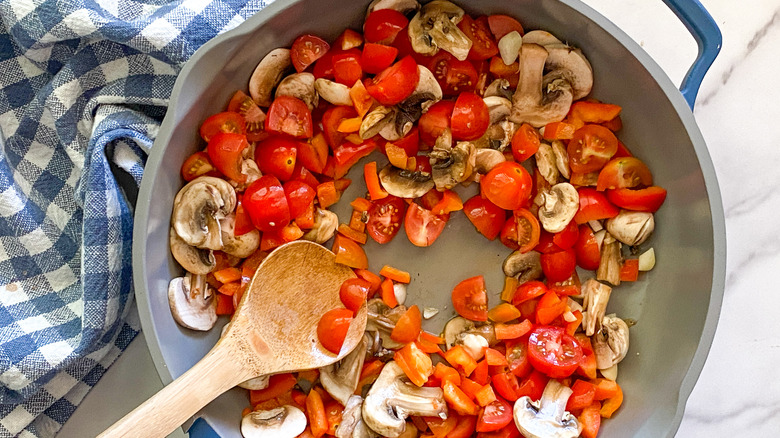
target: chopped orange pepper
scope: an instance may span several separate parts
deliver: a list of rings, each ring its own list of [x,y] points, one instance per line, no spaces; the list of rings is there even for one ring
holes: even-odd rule
[[[232,296],[226,295],[219,292],[216,297],[217,301],[216,308],[216,315],[230,315],[234,313],[233,303]],[[237,281],[236,283],[229,283],[238,285]]]
[[[461,415],[477,415],[480,409],[462,390],[449,381],[445,381],[442,388],[445,401],[447,401],[448,405]]]
[[[579,120],[586,123],[604,123],[615,119],[620,113],[622,109],[621,107],[617,105],[604,103],[583,101],[578,101],[571,105],[568,117],[572,119]]]
[[[250,390],[250,404],[253,406],[261,402],[275,398],[290,391],[297,384],[297,380],[292,373],[284,373],[280,374],[277,374],[270,377],[268,387],[261,390]]]
[[[364,363],[360,376],[360,381],[370,376],[374,375],[378,376],[385,363],[378,359],[368,362]]]
[[[566,333],[573,336],[578,328],[582,322],[583,318],[583,314],[580,310],[576,310],[571,312],[575,316],[575,320],[571,322],[567,322],[565,328]]]
[[[329,426],[323,400],[319,392],[315,390],[311,390],[306,399],[306,412],[312,434],[316,438],[321,438],[328,430]]]
[[[223,283],[229,283],[235,281],[241,280],[241,271],[234,267],[229,267],[224,269],[214,272],[214,276],[219,282]]]
[[[577,418],[582,427],[581,436],[584,438],[596,438],[601,425],[600,404],[598,401],[594,401],[591,405],[585,408]]]
[[[406,344],[406,345],[395,353],[393,357],[397,364],[404,372],[411,382],[420,387],[425,384],[434,371],[431,359],[427,354],[420,350],[414,342]]]
[[[359,130],[360,126],[362,122],[362,117],[356,117],[354,118],[342,119],[337,128],[337,131],[345,133],[353,133]]]
[[[496,338],[500,340],[512,339],[516,339],[521,337],[527,333],[532,329],[533,325],[530,320],[527,319],[522,322],[515,324],[507,324],[499,323],[495,324],[494,329],[496,334]]]
[[[359,244],[352,240],[339,234],[337,234],[334,240],[333,249],[332,249],[336,256],[335,261],[350,267],[358,269],[366,269],[368,266],[367,258],[364,250]]]
[[[567,140],[572,139],[576,130],[577,129],[575,125],[564,122],[553,122],[546,125],[545,124],[543,138],[546,140]]]
[[[367,270],[363,269],[355,269],[355,272],[358,277],[368,281],[371,285],[369,289],[369,296],[373,296],[376,291],[379,290],[382,282],[382,279],[377,275]]]
[[[397,282],[402,283],[408,284],[410,281],[410,275],[408,272],[392,267],[388,265],[384,265],[381,269],[379,273],[380,275],[390,279]]]
[[[477,368],[477,361],[460,345],[455,345],[449,349],[444,353],[444,357],[450,365],[461,368],[466,376],[468,376]]]
[[[433,375],[437,378],[441,380],[442,384],[446,380],[452,381],[455,385],[460,386],[461,384],[461,376],[458,371],[451,367],[439,362],[435,366]]]
[[[371,206],[371,202],[364,198],[360,197],[358,197],[349,204],[353,207],[353,209],[359,212],[367,212]]]
[[[348,226],[354,230],[361,233],[365,233],[366,223],[364,220],[364,213],[357,210],[353,210],[350,219]]]
[[[460,388],[469,398],[474,399],[476,398],[476,393],[482,389],[483,385],[473,380],[466,377],[462,377],[461,381]]]
[[[477,402],[480,406],[484,407],[497,400],[495,393],[493,390],[492,386],[488,384],[483,386],[480,390],[476,392],[475,397]]]
[[[326,208],[338,202],[340,198],[340,193],[336,188],[335,181],[328,181],[320,184],[316,187],[317,197],[321,208]]]
[[[627,281],[629,282],[637,280],[639,271],[639,263],[638,259],[625,259],[619,273],[620,277],[620,281]]]
[[[337,231],[343,235],[351,239],[360,244],[365,244],[367,240],[367,234],[359,232],[347,225],[342,223],[338,227]]]
[[[408,158],[406,152],[403,148],[399,147],[392,143],[388,142],[385,146],[385,151],[388,158],[391,164],[396,167],[404,169],[406,167]]]
[[[507,302],[512,302],[514,296],[516,291],[519,284],[519,280],[515,277],[509,277],[505,277],[504,287],[500,295],[500,299]]]
[[[383,199],[389,195],[381,186],[377,172],[377,163],[373,161],[364,165],[364,176],[368,192],[371,200]]]
[[[390,278],[385,278],[381,284],[381,297],[384,303],[390,307],[394,308],[398,306],[398,302],[394,292],[394,287],[393,282]]]
[[[492,348],[485,348],[485,359],[489,366],[509,366],[505,355]]]
[[[240,281],[233,281],[235,282],[226,283],[218,288],[218,292],[223,295],[230,296],[232,297],[241,285]]]
[[[599,401],[611,398],[618,396],[619,392],[622,392],[620,388],[616,382],[608,379],[602,378],[598,378],[590,380],[596,387],[596,391],[594,399]]]
[[[501,323],[507,322],[518,318],[521,316],[521,312],[513,305],[509,303],[505,302],[498,305],[489,310],[488,314],[488,318],[492,321],[496,322]]]
[[[314,215],[315,209],[313,201],[308,206],[306,211],[300,216],[295,219],[295,224],[301,229],[312,229],[315,224]]]
[[[345,140],[355,145],[359,145],[363,143],[365,141],[356,133],[352,133],[345,137]]]
[[[400,343],[408,343],[412,342],[418,338],[421,330],[422,317],[418,307],[415,304],[407,309],[407,310],[398,320],[390,335],[391,339]]]
[[[461,199],[457,193],[451,190],[446,190],[442,195],[442,197],[434,206],[431,210],[434,214],[444,214],[449,213],[454,211],[458,211],[463,209],[463,203]]]
[[[617,393],[613,396],[604,400],[601,407],[600,412],[601,416],[605,418],[611,418],[612,414],[620,407],[623,401],[623,393],[621,388],[616,382],[615,384],[617,388]]]
[[[365,116],[373,105],[374,100],[367,91],[364,84],[361,80],[357,80],[350,90],[349,93],[356,111],[361,117]]]

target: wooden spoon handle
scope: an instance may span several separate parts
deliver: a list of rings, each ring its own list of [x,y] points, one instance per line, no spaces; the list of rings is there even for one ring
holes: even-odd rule
[[[242,366],[241,361],[235,359],[231,343],[220,342],[208,354],[189,370],[103,432],[99,437],[111,438],[126,437],[148,438],[153,437],[165,437],[215,398],[236,385],[252,377]]]

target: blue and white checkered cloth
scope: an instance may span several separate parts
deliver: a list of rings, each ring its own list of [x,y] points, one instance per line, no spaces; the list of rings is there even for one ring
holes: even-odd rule
[[[138,321],[128,321],[133,291],[131,272],[132,204],[116,180],[123,177],[132,184],[140,184],[143,167],[166,108],[173,83],[181,67],[197,48],[219,33],[228,30],[264,7],[270,0],[2,0],[0,6],[0,125],[6,143],[0,149],[0,436],[53,437],[93,385],[138,332]]]

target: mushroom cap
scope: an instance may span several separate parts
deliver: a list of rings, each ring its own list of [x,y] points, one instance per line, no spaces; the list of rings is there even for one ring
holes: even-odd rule
[[[566,404],[573,391],[572,389],[563,385],[555,379],[550,379],[545,387],[541,400],[533,401],[527,396],[519,398],[515,403],[513,413],[516,426],[526,438],[577,438],[580,433],[580,425],[576,417],[564,409]]]
[[[254,229],[239,236],[235,236],[235,214],[231,214],[225,218],[219,220],[221,229],[223,246],[222,251],[233,256],[241,258],[246,258],[255,252],[258,248],[260,244],[260,230]]]
[[[503,153],[498,150],[489,148],[480,148],[475,150],[475,168],[478,173],[482,174],[486,174],[494,167],[502,162],[506,161],[506,158]]]
[[[315,242],[315,243],[322,244],[330,239],[334,234],[338,226],[339,219],[336,213],[326,209],[316,208],[314,218],[314,227],[303,235],[303,239]]]
[[[475,148],[474,143],[467,141],[459,141],[454,147],[446,148],[446,137],[452,138],[449,129],[446,129],[444,134],[437,139],[432,151],[429,155],[432,169],[432,177],[437,190],[443,191],[454,187],[458,184],[468,179],[471,175],[474,169],[475,163]]]
[[[394,130],[396,113],[393,108],[379,105],[367,113],[362,120],[358,133],[362,139],[367,139],[372,137],[384,130],[387,126],[391,126]]]
[[[510,254],[505,260],[502,267],[505,275],[509,277],[516,277],[521,284],[527,281],[537,279],[541,277],[543,273],[541,265],[541,254],[536,251],[529,251],[523,254],[518,250]]]
[[[297,98],[305,103],[312,110],[317,107],[319,99],[318,94],[315,88],[315,78],[313,74],[308,72],[302,72],[289,75],[282,80],[277,87],[275,95],[277,97],[284,95]]]
[[[591,337],[594,353],[596,357],[597,365],[598,369],[607,369],[617,364],[624,359],[627,354],[629,347],[629,328],[627,324],[623,319],[613,316],[604,316],[601,321],[599,330]]]
[[[549,184],[554,185],[559,182],[560,173],[557,166],[555,154],[551,145],[541,142],[537,151],[534,155],[535,157],[536,165],[541,175]]]
[[[269,410],[252,411],[243,417],[241,423],[241,433],[244,438],[295,438],[305,430],[307,423],[306,417],[302,410],[289,404]]]
[[[350,398],[356,390],[366,354],[367,345],[367,341],[364,335],[356,348],[341,360],[336,363],[320,368],[320,381],[324,389],[335,399],[345,406]]]
[[[367,15],[374,11],[384,9],[392,9],[405,14],[409,12],[419,10],[420,6],[417,0],[373,0],[369,5],[367,9]]]
[[[220,226],[218,220],[225,217],[234,210],[236,203],[236,193],[232,186],[226,181],[220,178],[201,176],[190,182],[181,189],[175,197],[172,218],[172,224],[178,236],[188,244],[200,248],[218,250],[222,249],[222,242]]]
[[[422,196],[430,190],[434,188],[434,182],[430,174],[418,171],[414,172],[398,168],[389,164],[379,171],[379,178],[384,189],[392,195],[404,198],[416,198]]]
[[[591,65],[580,49],[574,48],[565,44],[548,44],[543,47],[548,51],[548,56],[545,62],[545,68],[549,71],[559,71],[571,86],[574,100],[580,99],[588,95],[592,89],[593,83],[593,73]]]
[[[173,227],[170,227],[169,236],[171,252],[175,259],[186,271],[196,275],[205,275],[212,271],[216,266],[216,259],[213,254],[213,250],[197,248],[187,244],[184,240],[180,238]]]
[[[485,98],[493,96],[502,97],[508,100],[512,100],[513,95],[513,91],[511,89],[509,81],[507,79],[499,78],[490,83],[485,90],[483,97]]]
[[[549,32],[542,30],[535,30],[528,32],[523,35],[523,44],[536,44],[542,46],[546,46],[550,44],[559,44],[563,42]]]
[[[321,98],[334,105],[351,106],[354,104],[349,93],[350,89],[346,85],[323,78],[319,78],[315,80],[314,85],[315,89]]]
[[[259,390],[266,389],[269,385],[271,375],[263,375],[245,381],[237,385],[242,388],[250,390]]]
[[[560,71],[554,71],[544,76],[545,63],[549,53],[544,47],[534,44],[523,44],[520,51],[520,63],[521,67],[518,85],[513,97],[513,105],[510,120],[519,124],[528,123],[535,127],[542,127],[549,123],[556,122],[563,120],[567,114],[573,101],[572,87]]]
[[[278,48],[269,52],[258,64],[252,74],[249,81],[248,87],[250,95],[257,104],[262,107],[269,107],[272,101],[273,90],[282,78],[286,72],[292,65],[290,54],[290,50],[285,48]]]
[[[543,191],[542,195],[544,199],[543,204],[539,209],[538,214],[541,223],[545,230],[551,233],[557,233],[563,230],[575,216],[579,208],[579,195],[576,189],[569,183],[561,183],[553,185],[548,191]]]
[[[634,246],[639,245],[647,240],[654,230],[654,215],[648,212],[644,212],[621,210],[618,215],[606,221],[606,228],[617,240],[627,245]]]
[[[410,41],[414,51],[424,55],[435,55],[440,48],[450,53],[459,60],[465,61],[472,45],[471,41],[457,26],[465,13],[461,8],[451,2],[444,0],[434,0],[424,5],[410,21],[408,29]]]
[[[209,293],[208,286],[205,282],[205,276],[188,276],[173,278],[169,283],[168,294],[168,300],[172,315],[177,323],[186,328],[198,331],[208,331],[214,326],[217,320],[216,309],[216,301],[213,294]]]

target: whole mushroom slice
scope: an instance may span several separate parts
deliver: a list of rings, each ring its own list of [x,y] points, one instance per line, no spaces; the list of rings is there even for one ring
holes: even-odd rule
[[[262,107],[268,107],[272,103],[273,91],[274,87],[279,83],[287,71],[292,67],[292,63],[289,49],[283,48],[278,48],[269,52],[260,62],[256,67],[251,76],[249,82],[248,87],[250,95],[257,104]]]
[[[168,291],[168,299],[171,312],[174,319],[180,326],[198,331],[208,331],[214,326],[217,320],[216,309],[216,301],[205,280],[205,275],[199,275],[174,278],[170,281]]]
[[[523,44],[520,53],[520,60],[521,70],[517,89],[513,96],[513,105],[509,120],[519,124],[528,123],[535,127],[541,127],[553,122],[557,122],[563,120],[567,114],[573,101],[573,95],[572,86],[560,73],[554,72],[547,75],[543,75],[548,52],[544,47],[534,44]]]
[[[420,6],[417,0],[373,0],[369,5],[367,9],[367,15],[374,11],[384,9],[391,9],[406,14],[410,12],[419,10]]]
[[[216,259],[213,254],[213,250],[197,248],[187,244],[184,240],[180,238],[173,227],[170,227],[169,237],[171,252],[175,259],[186,271],[196,275],[205,275],[212,271],[216,266]]]
[[[222,250],[226,253],[235,257],[244,258],[248,257],[256,251],[260,244],[260,234],[259,230],[255,229],[239,236],[235,235],[235,214],[231,214],[225,218],[219,220],[222,236],[223,245]]]
[[[559,71],[571,86],[574,100],[582,99],[589,94],[592,89],[593,83],[593,73],[591,65],[580,49],[574,48],[565,44],[548,44],[543,47],[548,51],[548,56],[545,62],[545,68],[550,71]]]
[[[443,397],[443,391],[437,387],[418,387],[409,382],[404,372],[394,361],[390,361],[383,368],[379,376],[367,394],[362,408],[363,420],[370,429],[385,437],[394,438],[399,436],[404,432],[406,425],[405,419],[411,415],[447,418],[447,405]]]
[[[411,171],[397,168],[389,164],[379,171],[379,178],[383,187],[389,194],[403,198],[413,199],[421,196],[434,188],[434,181],[430,173],[419,171]]]
[[[223,246],[219,219],[224,218],[234,210],[236,203],[236,194],[234,188],[226,181],[220,178],[201,176],[190,182],[181,189],[175,197],[172,218],[172,224],[178,236],[188,244],[200,248],[220,250]]]
[[[653,213],[621,210],[618,215],[606,221],[606,229],[619,241],[627,245],[634,246],[644,243],[654,230],[654,218]]]
[[[327,209],[316,208],[314,218],[314,224],[313,228],[305,233],[302,238],[319,244],[323,244],[327,241],[334,235],[338,225],[339,220],[337,214]]]
[[[349,93],[350,89],[346,85],[323,78],[319,78],[315,80],[314,85],[315,89],[321,98],[334,105],[350,106],[354,105]]]
[[[410,21],[408,28],[409,38],[414,51],[424,55],[435,55],[440,48],[450,53],[460,61],[465,61],[472,45],[471,41],[457,26],[465,13],[461,8],[451,2],[443,0],[435,0],[425,4]]]
[[[290,405],[285,405],[269,410],[262,410],[250,412],[242,418],[241,425],[241,433],[244,438],[294,438],[301,434],[305,429],[307,425],[307,420],[305,415],[301,409]]]
[[[451,133],[449,129],[445,129],[445,132],[437,139],[429,156],[432,169],[433,180],[437,190],[442,191],[453,188],[458,184],[468,179],[471,175],[474,169],[475,161],[475,147],[472,142],[464,141],[459,141],[453,148]]]
[[[601,321],[600,328],[591,338],[598,369],[603,370],[609,369],[623,360],[627,354],[629,347],[629,329],[628,325],[624,320],[613,315],[607,315]]]
[[[583,304],[583,327],[587,336],[591,336],[596,332],[599,325],[606,312],[607,305],[611,295],[612,288],[609,286],[591,278],[586,281],[582,286]]]
[[[389,126],[391,130],[395,130],[395,122],[396,112],[393,108],[379,105],[365,115],[362,121],[358,132],[361,138],[365,140],[370,138],[381,132],[384,132]]]
[[[501,121],[507,118],[511,112],[512,102],[508,98],[497,96],[489,96],[482,99],[488,108],[491,125]]]
[[[605,232],[601,245],[600,252],[600,261],[599,266],[596,272],[596,278],[600,281],[605,281],[615,286],[620,285],[620,272],[622,264],[621,244],[609,232]]]
[[[517,278],[520,284],[532,280],[540,278],[543,274],[541,263],[541,254],[536,251],[529,251],[523,254],[518,250],[510,254],[505,260],[502,267],[505,275],[509,277],[513,277]]]
[[[540,221],[545,230],[551,233],[557,233],[563,230],[575,216],[579,208],[579,195],[576,189],[569,183],[560,183],[552,186],[549,190],[541,192],[543,199],[543,204],[539,207],[538,216]]]
[[[364,336],[353,351],[341,360],[333,364],[327,366],[320,369],[320,381],[324,389],[335,399],[345,406],[350,398],[354,393],[357,387],[360,375],[366,355],[367,343],[366,337]]]
[[[520,397],[515,403],[513,413],[516,425],[525,438],[577,438],[580,433],[580,425],[576,417],[566,410],[566,404],[572,393],[572,389],[563,385],[555,379],[550,379],[544,389],[541,399],[533,402],[529,396]]]
[[[563,42],[549,32],[542,30],[535,30],[528,32],[523,35],[523,44],[536,44],[542,46],[546,46],[552,44],[560,44]]]
[[[317,107],[319,99],[318,94],[315,88],[315,78],[313,74],[308,72],[302,72],[289,75],[282,80],[277,87],[275,95],[277,97],[285,95],[295,97],[302,101],[312,110]]]

